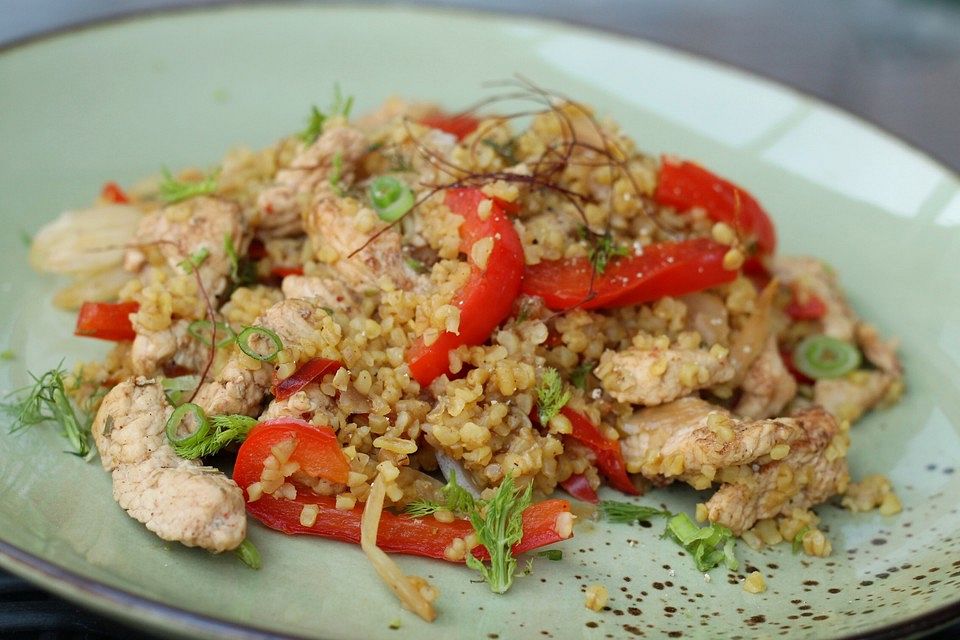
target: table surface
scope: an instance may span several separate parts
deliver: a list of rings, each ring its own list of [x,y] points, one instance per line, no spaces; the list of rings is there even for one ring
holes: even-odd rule
[[[426,0],[412,4],[474,8],[544,16],[645,38],[731,64],[806,91],[887,129],[960,172],[960,127],[957,120],[960,101],[960,0],[803,0],[725,0]],[[137,633],[47,594],[10,575],[0,572],[0,635],[4,638],[128,638]],[[0,0],[0,46],[87,22],[138,12],[199,4],[193,0]],[[959,625],[929,637],[941,640],[960,637]],[[220,4],[220,0],[204,0],[203,4]]]

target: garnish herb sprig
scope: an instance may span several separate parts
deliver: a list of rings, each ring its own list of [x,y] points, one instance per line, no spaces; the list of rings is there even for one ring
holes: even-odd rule
[[[71,452],[83,458],[89,454],[91,431],[89,418],[81,413],[79,417],[72,403],[67,395],[64,380],[65,373],[59,366],[37,377],[31,374],[35,384],[21,391],[22,395],[20,400],[4,403],[2,407],[4,411],[13,417],[13,424],[11,428],[13,432],[46,422],[55,422],[60,426],[63,434],[73,448]]]
[[[606,231],[603,235],[595,239],[594,245],[591,249],[588,256],[589,261],[598,275],[603,275],[610,261],[614,257],[621,257],[629,254],[629,248],[615,244],[610,231]]]
[[[165,431],[168,440],[179,457],[186,459],[197,459],[215,454],[231,443],[243,441],[251,429],[257,424],[257,420],[244,415],[222,415],[208,418],[200,407],[193,403],[185,403],[176,408],[168,420]],[[179,436],[178,431],[181,424],[191,413],[196,426],[188,435]]]
[[[518,490],[511,475],[506,476],[492,498],[487,501],[475,499],[469,492],[458,484],[455,472],[442,490],[444,503],[418,500],[408,505],[406,512],[415,517],[431,515],[441,509],[446,509],[455,513],[466,515],[472,524],[478,540],[490,553],[490,563],[486,564],[468,551],[466,559],[467,565],[480,573],[487,582],[493,592],[501,594],[507,591],[512,584],[517,565],[516,559],[512,556],[512,547],[522,539],[522,513],[531,503],[532,484],[524,490]],[[551,553],[547,558],[558,561],[562,556]]]
[[[348,119],[353,105],[354,100],[353,96],[344,97],[341,91],[339,84],[334,84],[334,99],[327,115],[316,106],[312,105],[307,126],[299,135],[300,139],[307,145],[313,144],[323,131],[323,127],[327,119],[336,116],[341,116]]]
[[[195,182],[185,182],[175,179],[169,170],[165,166],[162,170],[163,179],[159,187],[159,193],[162,200],[169,204],[178,202],[198,196],[214,193],[217,188],[217,177],[215,173],[208,176],[202,180]]]
[[[538,404],[538,415],[541,425],[545,425],[558,414],[571,398],[570,390],[565,389],[564,384],[557,370],[553,368],[546,368],[542,374],[540,383],[537,388]]]
[[[652,507],[625,502],[609,500],[604,500],[599,503],[598,508],[605,519],[611,522],[620,523],[631,523],[639,521],[648,521],[655,517],[671,517],[674,515],[669,511],[657,509]]]

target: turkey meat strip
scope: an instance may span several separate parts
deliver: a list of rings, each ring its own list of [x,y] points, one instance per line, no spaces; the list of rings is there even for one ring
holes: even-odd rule
[[[166,422],[173,411],[157,381],[140,377],[121,382],[105,396],[91,428],[104,469],[112,473],[114,498],[127,513],[163,539],[218,552],[234,549],[244,540],[246,533],[245,502],[240,488],[218,470],[203,466],[197,461],[179,458],[165,437]]]

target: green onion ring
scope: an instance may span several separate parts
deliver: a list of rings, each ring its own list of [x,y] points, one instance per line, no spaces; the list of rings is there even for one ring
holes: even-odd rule
[[[412,190],[403,182],[393,176],[380,176],[369,185],[368,194],[371,202],[379,217],[386,222],[394,222],[398,220],[411,210],[415,202]]]
[[[176,408],[168,420],[165,429],[167,439],[177,448],[187,448],[195,446],[206,437],[211,427],[210,423],[202,409],[195,403],[186,403]],[[177,437],[177,431],[187,412],[192,412],[197,421],[198,426],[191,434],[181,437]]]
[[[277,334],[270,330],[259,326],[251,326],[244,329],[236,338],[236,342],[241,351],[250,357],[260,361],[272,361],[279,353],[284,348],[281,340]],[[256,352],[249,344],[250,338],[257,334],[261,335],[273,342],[275,349],[273,352],[265,356]]]
[[[211,321],[204,319],[192,321],[188,327],[188,333],[206,346],[210,346],[210,338],[203,334],[202,331],[211,329]],[[234,342],[236,335],[230,326],[223,322],[217,322],[212,325],[216,327],[218,332],[222,332],[225,337],[218,341],[216,345],[217,348],[223,348]]]
[[[824,335],[814,335],[806,338],[797,345],[794,352],[794,364],[801,373],[813,379],[838,378],[858,368],[861,362],[861,352],[853,345],[844,341]]]

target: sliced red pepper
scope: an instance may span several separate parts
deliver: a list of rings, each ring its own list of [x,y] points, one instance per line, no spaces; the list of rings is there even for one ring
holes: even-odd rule
[[[461,140],[478,128],[480,122],[478,118],[467,114],[449,114],[438,111],[421,119],[420,124],[449,133]]]
[[[114,182],[106,182],[103,186],[100,194],[102,199],[108,202],[119,204],[125,204],[130,202],[130,199],[118,184]]]
[[[772,254],[776,247],[776,233],[771,219],[753,196],[735,184],[716,175],[696,163],[678,160],[664,156],[662,160],[661,172],[654,198],[658,203],[676,208],[681,213],[696,207],[704,208],[711,220],[727,223],[748,241],[755,241],[760,254]]]
[[[349,462],[340,446],[335,433],[330,427],[312,425],[296,418],[281,418],[262,422],[252,428],[237,454],[234,470],[234,478],[241,487],[245,488],[260,479],[264,464],[274,445],[295,438],[296,445],[288,461],[299,463],[301,471],[311,476],[343,484],[347,482],[350,469]]]
[[[698,238],[680,242],[652,244],[645,247],[642,253],[616,259],[610,262],[602,275],[594,276],[592,266],[587,258],[576,258],[548,261],[527,267],[523,282],[523,293],[542,297],[549,309],[563,310],[578,306],[585,309],[609,308],[645,303],[669,296],[677,296],[702,290],[732,281],[738,273],[723,268],[723,257],[730,247],[705,238]],[[588,298],[592,280],[594,296]]]
[[[292,500],[278,499],[266,494],[247,505],[248,512],[265,526],[289,534],[306,534],[358,544],[360,540],[360,526],[363,510],[359,505],[349,510],[337,510],[335,497],[316,495],[306,488],[298,485],[297,497]],[[381,514],[377,545],[386,552],[414,555],[449,561],[445,551],[457,538],[464,539],[475,530],[468,520],[459,518],[449,522],[440,522],[431,516],[416,518],[385,511]],[[559,499],[551,499],[531,505],[523,513],[523,537],[511,550],[516,555],[563,540],[556,530],[557,516],[570,510],[569,503]],[[299,519],[304,505],[315,505],[320,509],[313,526],[304,526]],[[244,491],[249,484],[246,477],[235,471],[234,479]],[[480,546],[474,549],[474,555],[483,559],[489,559],[488,550]]]
[[[628,495],[639,495],[639,492],[628,476],[619,441],[604,438],[597,427],[591,423],[586,416],[568,407],[563,407],[560,412],[569,419],[573,427],[572,432],[569,436],[589,448],[594,452],[598,469],[607,479],[610,485]]]
[[[471,270],[470,278],[451,302],[460,309],[459,333],[444,332],[429,346],[421,339],[412,345],[406,356],[412,375],[424,387],[449,369],[448,352],[462,345],[476,345],[485,342],[497,326],[510,315],[515,299],[519,294],[524,273],[524,256],[521,241],[505,211],[501,201],[487,197],[478,188],[448,189],[444,201],[452,211],[465,219],[459,230],[461,237],[460,250],[467,255]],[[482,269],[474,262],[471,250],[475,242],[488,237],[494,238],[493,247],[487,259],[486,268]],[[490,214],[482,219],[478,213],[478,207],[485,199],[491,202]]]
[[[260,260],[267,256],[267,251],[264,242],[258,238],[254,238],[249,244],[247,256],[254,261]]]
[[[315,380],[319,379],[328,373],[332,373],[344,365],[340,362],[335,360],[322,358],[313,358],[304,363],[290,376],[275,383],[272,391],[275,398],[281,400],[288,398]]]
[[[100,302],[85,302],[81,307],[77,319],[75,330],[75,335],[119,342],[133,340],[136,335],[129,316],[138,311],[140,305],[136,302],[104,303]]]
[[[578,500],[595,504],[599,502],[599,497],[585,476],[581,474],[574,474],[559,484],[565,491]]]
[[[752,281],[758,292],[763,291],[772,279],[772,275],[762,260],[758,256],[754,255],[747,258],[742,268],[743,274]]]
[[[304,270],[302,266],[273,266],[271,269],[271,274],[276,277],[283,278],[290,275],[304,275]]]
[[[794,362],[793,353],[788,350],[781,350],[780,355],[785,367],[798,383],[812,385],[815,381],[804,374],[797,368]]]
[[[804,296],[807,299],[803,302],[800,301],[797,291],[795,290],[791,299],[784,310],[793,320],[819,320],[826,314],[827,310],[825,302],[817,296],[809,293]]]

